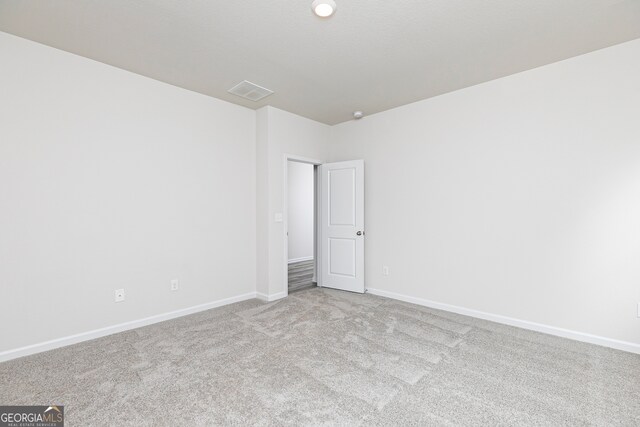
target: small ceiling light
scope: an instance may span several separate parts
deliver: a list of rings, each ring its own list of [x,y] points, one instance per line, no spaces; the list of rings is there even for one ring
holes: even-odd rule
[[[353,114],[354,119],[357,120],[358,120],[364,117],[364,115],[362,111],[355,111]]]
[[[334,14],[337,7],[335,1],[331,0],[314,0],[312,3],[312,9],[317,16],[325,18],[330,16]]]

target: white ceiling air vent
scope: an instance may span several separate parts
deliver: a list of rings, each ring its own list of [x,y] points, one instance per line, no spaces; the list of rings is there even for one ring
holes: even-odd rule
[[[272,94],[274,92],[270,90],[245,80],[228,90],[229,93],[239,96],[252,101],[256,102]]]

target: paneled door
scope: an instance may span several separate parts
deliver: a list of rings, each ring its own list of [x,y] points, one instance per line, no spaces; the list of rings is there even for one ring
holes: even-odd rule
[[[320,276],[321,286],[359,293],[365,293],[364,276],[364,160],[354,160],[342,162],[324,164],[320,166],[321,180],[321,248],[322,252],[321,261],[321,272]]]

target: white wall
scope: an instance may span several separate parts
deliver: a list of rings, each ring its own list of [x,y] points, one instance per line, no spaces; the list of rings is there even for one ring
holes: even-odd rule
[[[640,343],[640,319],[637,315],[640,287],[640,39],[593,53],[333,127],[332,160],[363,158],[366,163],[366,281],[367,287],[634,343]],[[389,265],[390,276],[382,276],[382,265]]]
[[[256,290],[262,299],[269,295],[269,231],[272,219],[270,212],[269,191],[269,134],[268,130],[269,118],[269,108],[264,107],[256,111],[256,259],[257,263],[256,268]]]
[[[284,202],[284,172],[287,165],[285,155],[294,155],[324,161],[328,152],[328,143],[331,127],[272,107],[264,107],[257,111],[258,120],[257,139],[257,178],[259,188],[266,189],[266,196],[259,191],[257,198],[258,220],[258,259],[257,290],[263,296],[271,299],[284,296],[287,288],[287,261],[284,254],[284,222],[275,222],[275,213],[287,214]]]
[[[640,40],[343,124],[333,128],[268,106],[255,112],[2,33],[0,35],[0,325],[20,324],[20,328],[2,328],[0,351],[256,291],[265,297],[281,297],[286,289],[283,223],[274,222],[275,213],[284,213],[285,153],[323,160],[366,159],[366,279],[368,287],[640,344],[640,322],[635,313],[640,296],[640,127],[637,117],[640,89]],[[127,301],[115,305],[112,290],[126,288]],[[182,290],[169,293],[169,279],[180,278]],[[382,265],[390,266],[390,276],[382,276]]]
[[[0,348],[6,350],[234,296],[255,292],[256,268],[256,211],[255,112],[0,32]],[[114,289],[126,289],[126,301],[114,304]],[[168,289],[172,278],[181,280],[181,290],[173,293]]]
[[[288,193],[288,258],[290,262],[312,259],[314,255],[314,167],[312,164],[289,161],[287,177]]]

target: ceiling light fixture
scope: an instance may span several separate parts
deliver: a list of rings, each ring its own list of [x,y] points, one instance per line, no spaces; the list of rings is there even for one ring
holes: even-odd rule
[[[335,1],[331,0],[314,0],[312,3],[312,9],[317,16],[324,18],[329,17],[334,14],[337,7]]]

